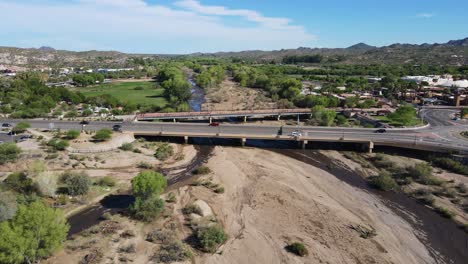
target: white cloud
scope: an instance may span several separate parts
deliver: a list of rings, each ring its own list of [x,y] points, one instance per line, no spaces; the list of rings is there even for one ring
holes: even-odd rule
[[[249,10],[235,10],[220,6],[202,6],[199,1],[186,0],[173,3],[175,7],[150,4],[142,0],[74,0],[66,3],[48,0],[37,0],[27,4],[4,0],[0,0],[0,17],[9,25],[0,31],[0,45],[20,45],[26,47],[48,45],[56,48],[81,50],[92,49],[111,49],[129,52],[152,53],[167,53],[210,52],[224,50],[267,49],[294,48],[300,46],[309,46],[315,38],[301,26],[291,25],[290,19],[266,17],[255,11]],[[254,23],[253,25],[240,27],[230,26],[222,22],[224,16],[234,16]]]
[[[421,18],[431,18],[435,16],[433,13],[420,13],[416,15],[416,17]]]

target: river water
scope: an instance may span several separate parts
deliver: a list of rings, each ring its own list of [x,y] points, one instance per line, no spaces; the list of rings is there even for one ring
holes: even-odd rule
[[[189,103],[190,109],[192,111],[197,112],[201,111],[202,104],[205,102],[205,94],[203,89],[197,85],[193,79],[194,78],[189,78],[188,80],[191,85],[191,92],[192,96],[188,103]]]

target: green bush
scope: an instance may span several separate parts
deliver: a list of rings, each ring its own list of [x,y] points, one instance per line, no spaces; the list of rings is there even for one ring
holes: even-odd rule
[[[97,131],[95,135],[93,137],[94,140],[99,141],[105,141],[109,140],[112,136],[112,130],[105,128]]]
[[[27,129],[31,127],[31,125],[29,123],[25,122],[19,122],[19,123],[14,126],[16,127],[13,127],[12,131],[15,133],[22,133],[26,131]]]
[[[442,216],[443,217],[451,219],[453,218],[455,214],[446,208],[438,206],[434,208],[436,212]]]
[[[76,130],[70,130],[66,132],[66,138],[70,140],[72,140],[78,138],[80,135],[80,131]]]
[[[116,185],[116,180],[113,178],[109,176],[105,176],[105,177],[99,179],[98,184],[98,185],[103,186],[112,187]]]
[[[152,169],[153,167],[154,166],[146,162],[142,161],[138,163],[137,167],[143,169]]]
[[[155,153],[154,156],[156,158],[159,160],[163,161],[167,159],[174,154],[173,148],[170,144],[166,143],[163,143],[162,145],[157,148]]]
[[[65,150],[69,145],[69,142],[66,140],[57,139],[53,138],[54,139],[50,139],[47,143],[48,146],[52,147],[52,149],[57,151],[61,151]]]
[[[61,176],[61,181],[65,183],[67,186],[66,190],[68,194],[73,196],[86,194],[88,192],[91,185],[91,180],[89,176],[84,172],[72,172],[66,171],[68,172],[64,172]]]
[[[151,197],[144,199],[140,197],[137,197],[134,203],[130,208],[130,212],[131,212],[134,218],[147,222],[150,222],[157,218],[164,210],[164,200],[155,195],[151,196]]]
[[[286,247],[286,249],[290,252],[302,257],[308,255],[308,251],[304,244],[298,242],[294,242]]]
[[[194,170],[193,173],[193,174],[198,175],[205,175],[210,173],[211,171],[211,169],[209,167],[205,166],[200,166]]]
[[[408,173],[414,178],[417,179],[425,178],[431,176],[433,172],[433,170],[431,166],[429,164],[421,162],[407,168]]]
[[[4,164],[8,162],[13,162],[17,160],[21,151],[21,150],[16,144],[12,143],[2,143],[4,144],[0,144],[0,164]]]
[[[395,189],[397,186],[397,185],[394,179],[386,172],[382,172],[377,176],[375,176],[370,179],[370,184],[375,188],[385,191],[387,191]]]
[[[225,191],[224,187],[217,187],[219,188],[215,188],[214,191],[216,193],[220,194],[225,192]]]
[[[226,241],[227,240],[227,236],[223,229],[219,226],[218,225],[214,225],[212,226],[206,227],[198,229],[196,233],[196,236],[202,250],[207,252],[214,253],[220,245]]]
[[[125,143],[123,144],[118,148],[125,151],[132,151],[133,149],[133,145],[130,143]]]

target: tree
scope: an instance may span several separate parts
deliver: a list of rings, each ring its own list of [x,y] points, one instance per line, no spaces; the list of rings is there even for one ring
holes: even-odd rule
[[[167,159],[174,154],[173,147],[167,143],[164,143],[156,149],[156,151],[154,155],[157,159],[163,161]]]
[[[132,191],[134,196],[138,198],[146,199],[154,195],[158,195],[163,192],[167,185],[167,181],[165,177],[161,174],[157,172],[153,171],[143,171],[138,174],[132,181]]]
[[[16,161],[18,159],[20,152],[21,154],[21,149],[14,143],[2,143],[4,144],[0,144],[0,164],[4,164],[8,162]]]
[[[98,141],[105,141],[110,139],[112,135],[112,130],[105,128],[97,131],[93,138]]]
[[[466,118],[468,115],[468,108],[464,108],[462,109],[460,114],[461,118]]]
[[[400,107],[393,113],[388,114],[387,116],[391,121],[399,123],[405,126],[410,125],[413,123],[416,118],[416,111],[412,106],[408,105],[405,105]]]
[[[336,116],[336,111],[332,110],[325,109],[323,106],[316,106],[312,108],[312,115],[315,121],[319,123],[322,126],[330,126],[333,122]]]
[[[69,130],[68,132],[67,130],[66,137],[67,139],[72,140],[78,138],[80,135],[80,131],[76,130]]]
[[[0,222],[2,222],[10,219],[13,218],[17,210],[17,204],[16,197],[12,192],[8,192],[2,191],[4,192],[0,192],[0,198],[1,196],[0,203]]]
[[[93,111],[91,109],[87,108],[82,111],[82,116],[87,117],[87,116],[91,116],[93,113]]]
[[[49,207],[42,202],[37,201],[27,205],[20,205],[14,219],[0,223],[0,263],[32,263],[49,256],[55,251],[59,249],[66,238],[69,227],[63,214],[61,211]]]
[[[35,186],[40,195],[44,196],[45,197],[52,197],[56,194],[57,188],[57,176],[51,173],[43,172],[36,177],[35,182]]]
[[[84,172],[80,173],[66,172],[62,174],[62,178],[64,182],[67,186],[67,190],[68,194],[73,196],[86,194],[88,192],[91,185],[91,180],[89,176],[85,173]]]
[[[14,127],[13,127],[12,131],[15,133],[22,133],[26,131],[27,129],[31,127],[31,125],[29,123],[25,122],[20,122]]]

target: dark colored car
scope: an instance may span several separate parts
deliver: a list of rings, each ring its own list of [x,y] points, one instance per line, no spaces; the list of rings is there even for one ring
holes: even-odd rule
[[[89,123],[89,121],[84,120],[79,123],[81,125],[88,125]]]
[[[8,123],[4,123],[3,122],[2,127],[12,127],[12,124]]]
[[[377,129],[379,130],[375,130],[374,133],[386,133],[387,132],[386,129]]]
[[[210,126],[219,126],[220,124],[216,122],[213,122],[208,125]]]
[[[112,127],[113,131],[121,131],[122,130],[122,126],[117,124]]]

